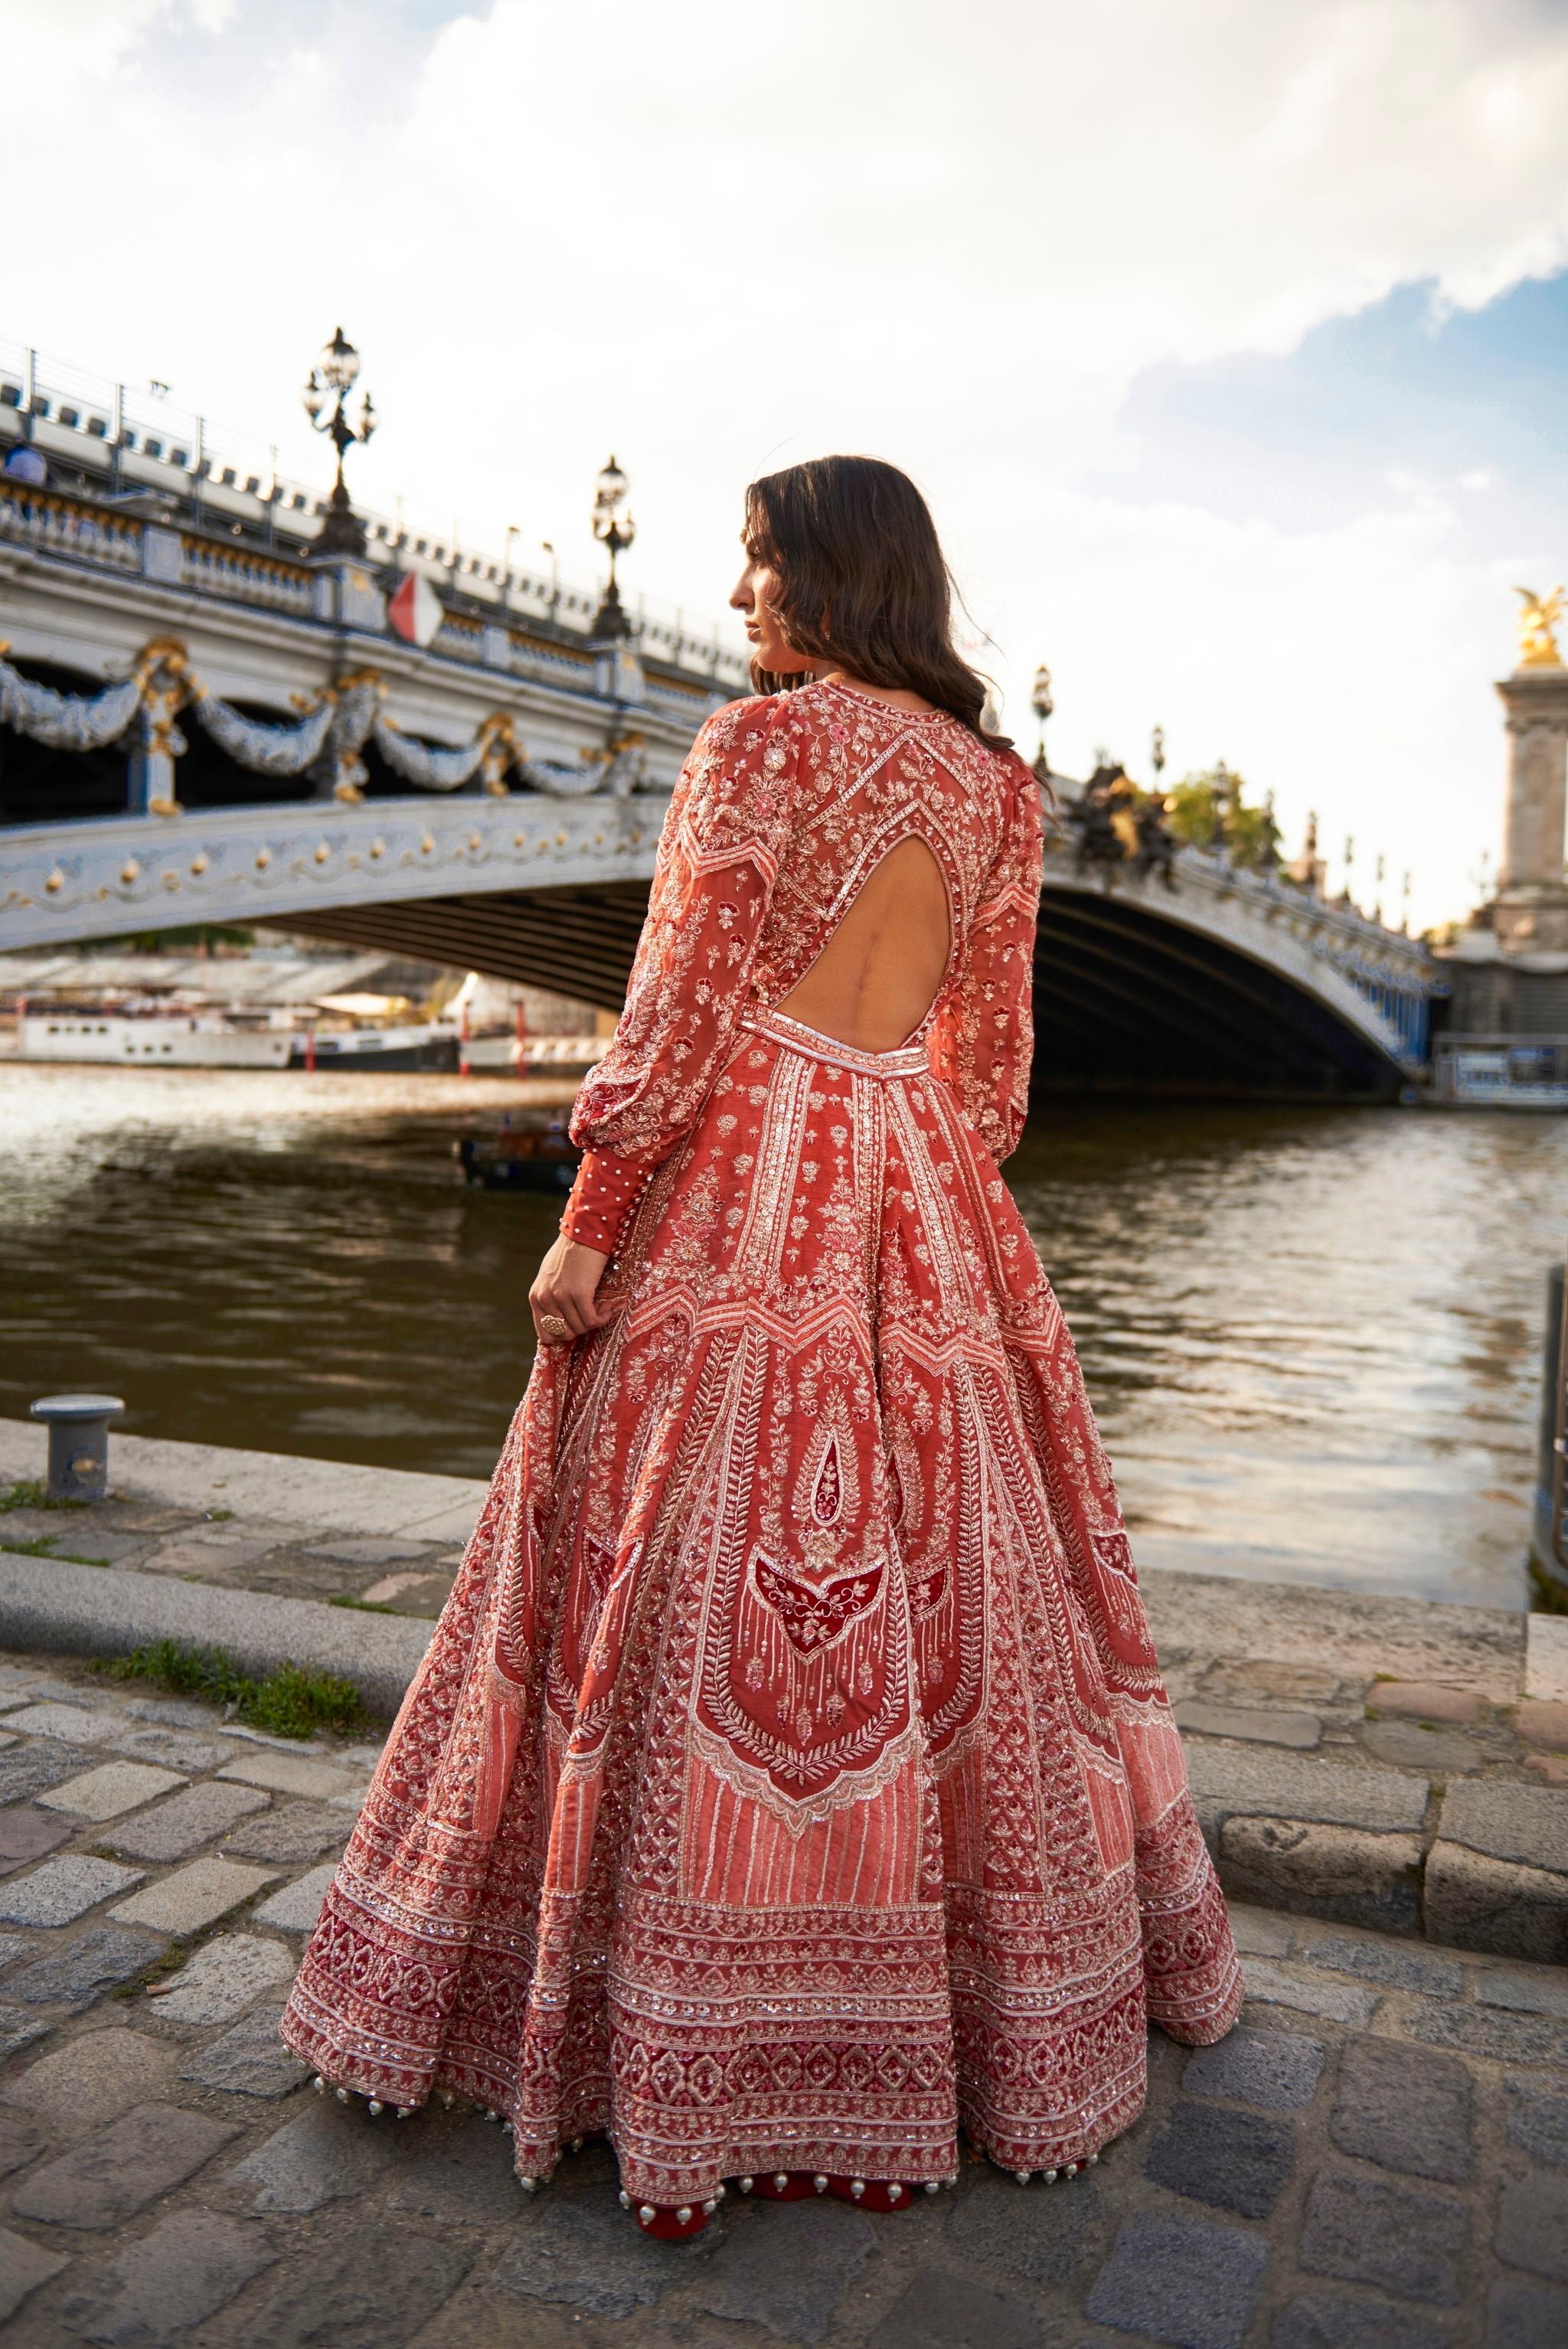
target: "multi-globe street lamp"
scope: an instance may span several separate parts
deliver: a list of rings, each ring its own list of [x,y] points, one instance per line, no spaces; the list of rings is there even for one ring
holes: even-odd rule
[[[593,536],[608,551],[609,574],[606,590],[594,623],[594,635],[601,638],[622,638],[633,632],[621,601],[616,576],[616,555],[629,549],[635,539],[635,523],[625,505],[630,483],[613,455],[597,478],[592,517]]]
[[[303,403],[313,428],[329,437],[336,450],[337,469],[327,515],[315,545],[318,554],[364,557],[367,550],[365,525],[350,503],[345,481],[344,460],[347,447],[369,443],[377,421],[369,392],[364,394],[357,422],[350,422],[346,411],[348,396],[360,374],[360,356],[338,326],[311,372],[303,394]]]

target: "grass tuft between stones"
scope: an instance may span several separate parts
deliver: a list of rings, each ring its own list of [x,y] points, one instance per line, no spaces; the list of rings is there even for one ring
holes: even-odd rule
[[[108,1558],[58,1550],[57,1546],[60,1537],[39,1536],[26,1539],[15,1539],[0,1544],[13,1555],[45,1558],[99,1568],[108,1567],[110,1562]]]
[[[262,1900],[278,1889],[274,1882],[260,1886],[242,1901],[203,1927],[173,1938],[162,1952],[108,1994],[117,2001],[130,2001],[145,1995],[149,1986],[180,1975],[202,1948],[228,1934],[246,1921]],[[93,1856],[116,1857],[106,1848]]]
[[[89,1507],[91,1504],[77,1498],[50,1497],[44,1481],[36,1479],[19,1479],[12,1483],[0,1495],[0,1515],[24,1509],[56,1510],[70,1510]]]
[[[322,1728],[347,1735],[364,1727],[368,1717],[358,1690],[345,1677],[286,1661],[259,1681],[239,1671],[224,1647],[200,1648],[167,1639],[135,1649],[120,1658],[95,1659],[91,1668],[114,1680],[148,1679],[173,1692],[201,1697],[253,1727],[279,1735],[305,1739]]]
[[[139,1971],[115,1988],[110,1993],[112,1999],[125,2002],[143,1996],[149,1984],[164,1980],[181,1971],[200,1944],[197,1937],[180,1937],[171,1941],[167,1949]],[[224,1925],[232,1920],[226,1918],[219,1922]]]

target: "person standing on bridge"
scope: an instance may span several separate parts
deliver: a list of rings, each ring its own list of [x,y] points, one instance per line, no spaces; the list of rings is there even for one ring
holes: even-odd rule
[[[888,2211],[955,2177],[959,2134],[1023,2179],[1074,2175],[1143,2107],[1148,2016],[1188,2044],[1224,2035],[1243,1992],[1225,1907],[1196,1819],[1114,1489],[1063,1319],[998,1167],[1026,1115],[1042,803],[1033,773],[984,719],[984,686],[952,647],[950,581],[925,503],[904,475],[871,459],[833,457],[770,475],[748,491],[740,586],[758,690],[703,726],[672,800],[624,1016],[572,1122],[587,1155],[531,1299],[542,1345],[479,1525],[304,1959],[282,2029],[326,2085],[409,2111],[434,2091],[469,2095],[508,2121],[523,2184],[546,2179],[564,2147],[606,2133],[637,2221],[656,2236],[695,2232],[730,2182],[776,2197],[831,2193]]]

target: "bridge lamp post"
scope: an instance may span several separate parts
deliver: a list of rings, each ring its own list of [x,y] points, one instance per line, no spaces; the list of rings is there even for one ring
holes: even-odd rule
[[[616,555],[629,549],[635,540],[635,523],[625,505],[630,483],[613,455],[597,478],[592,517],[593,536],[607,550],[609,560],[608,585],[594,624],[594,636],[602,639],[622,639],[632,635],[631,626],[621,601],[616,576]]]
[[[1210,852],[1222,866],[1228,864],[1235,818],[1240,811],[1240,780],[1222,758],[1217,763],[1212,789],[1212,830],[1209,844]]]
[[[502,609],[510,615],[511,607],[511,593],[513,583],[512,560],[512,547],[514,540],[521,534],[521,525],[508,524],[505,530],[505,574],[502,590]]]
[[[302,396],[310,424],[331,440],[336,452],[336,476],[326,519],[315,544],[318,554],[364,558],[368,551],[365,525],[350,504],[345,479],[344,461],[347,448],[369,443],[377,423],[369,392],[364,394],[357,423],[349,421],[346,400],[360,373],[360,356],[338,326],[311,371]]]
[[[1054,709],[1051,673],[1043,662],[1037,667],[1031,692],[1031,706],[1037,716],[1038,726],[1038,749],[1034,771],[1041,781],[1047,780],[1050,773],[1045,741],[1045,727]]]

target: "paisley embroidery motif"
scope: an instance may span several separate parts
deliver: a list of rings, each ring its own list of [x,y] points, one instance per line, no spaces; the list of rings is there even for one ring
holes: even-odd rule
[[[895,1413],[888,1419],[886,1433],[888,1467],[895,1495],[895,1523],[902,1537],[912,1539],[918,1532],[923,1518],[923,1493],[918,1448],[907,1426]]]
[[[591,1664],[603,1671],[609,1659],[603,1646],[602,1616],[614,1572],[616,1553],[611,1544],[590,1534],[583,1538],[576,1559],[568,1574],[550,1680],[551,1705],[568,1729],[573,1725]]]
[[[812,1496],[812,1515],[820,1525],[829,1526],[835,1524],[842,1512],[844,1496],[836,1439],[830,1436]]]
[[[819,1406],[820,1416],[807,1444],[793,1487],[793,1515],[804,1530],[813,1563],[833,1558],[854,1534],[860,1517],[861,1484],[851,1410],[844,1397],[839,1393]],[[810,1544],[812,1535],[832,1537]]]
[[[1126,1533],[1119,1528],[1094,1533],[1088,1545],[1095,1569],[1094,1593],[1099,1604],[1107,1633],[1128,1661],[1157,1669],[1156,1659],[1136,1580],[1130,1547]]]

